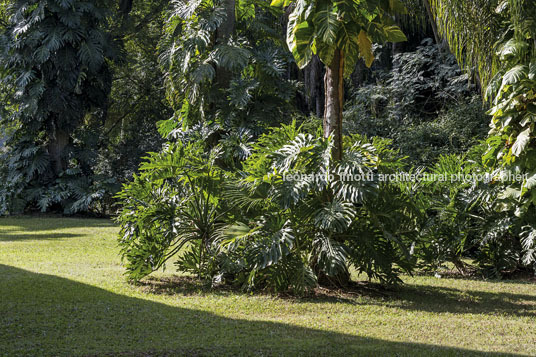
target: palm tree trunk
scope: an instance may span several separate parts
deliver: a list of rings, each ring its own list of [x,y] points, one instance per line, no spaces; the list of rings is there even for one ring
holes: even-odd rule
[[[344,93],[344,82],[343,78],[344,72],[344,59],[342,50],[336,48],[331,64],[326,68],[325,81],[325,108],[323,121],[324,137],[333,136],[333,147],[332,156],[335,161],[340,161],[343,155],[342,138],[342,128]]]

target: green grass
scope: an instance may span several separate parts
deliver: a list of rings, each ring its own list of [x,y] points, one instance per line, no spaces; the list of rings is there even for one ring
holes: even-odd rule
[[[435,356],[536,355],[536,284],[510,281],[499,282],[425,277],[404,277],[406,285],[386,295],[371,294],[322,297],[314,299],[279,298],[265,295],[251,295],[230,291],[205,291],[194,284],[174,285],[170,273],[161,273],[138,287],[125,283],[116,243],[117,227],[105,220],[35,218],[21,219],[0,219],[0,356],[146,355],[217,355],[288,356],[296,355],[335,356]]]

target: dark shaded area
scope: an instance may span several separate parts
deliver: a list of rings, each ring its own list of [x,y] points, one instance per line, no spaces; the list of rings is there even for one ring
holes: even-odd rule
[[[273,293],[269,291],[264,291],[256,292],[257,295],[263,294],[289,300],[295,303],[324,303],[328,302],[333,303],[337,303],[356,304],[355,297],[368,297],[376,299],[387,298],[393,297],[390,291],[384,286],[378,283],[359,281],[351,281],[348,286],[342,289],[323,287],[319,287],[304,295],[300,296],[295,294]],[[227,296],[231,294],[248,294],[242,287],[223,284],[216,286],[211,286],[210,282],[204,282],[194,277],[173,275],[173,276],[158,277],[150,276],[137,283],[145,292],[160,295],[173,295],[177,294],[189,296],[190,295],[212,295]]]
[[[502,314],[531,317],[536,317],[536,296],[503,292],[497,293],[467,290],[460,290],[452,288],[440,287],[432,287],[424,285],[403,286],[400,291],[396,295],[397,300],[400,300],[400,308],[410,310],[423,311],[436,313],[473,314],[487,314],[491,315]]]
[[[30,234],[24,234],[16,233],[19,231],[11,231],[0,231],[0,242],[11,242],[27,240],[57,240],[69,238],[78,238],[84,236],[82,235],[66,233],[57,233],[41,235],[37,235],[29,233]]]
[[[425,285],[403,285],[395,290],[390,290],[379,284],[367,282],[352,282],[351,286],[344,290],[323,288],[315,289],[311,294],[301,297],[291,295],[287,296],[278,294],[278,297],[291,300],[297,303],[331,303],[362,304],[355,299],[361,297],[371,298],[365,304],[386,303],[411,311],[423,311],[436,313],[471,314],[505,314],[517,316],[536,317],[536,296],[511,293],[497,293],[456,289],[443,287],[432,287]],[[139,283],[145,292],[164,295],[204,295],[208,294],[225,296],[242,292],[238,287],[222,286],[215,288],[205,284],[194,278],[179,276],[169,277],[150,277]]]
[[[412,343],[400,343],[293,326],[280,323],[231,319],[202,311],[173,307],[145,300],[119,295],[94,287],[54,276],[33,273],[0,264],[0,355],[71,355],[75,352],[84,355],[124,355],[139,356],[218,355],[325,355],[394,356],[419,354],[428,356],[441,355],[485,356],[504,355]]]
[[[83,218],[68,218],[57,215],[45,214],[47,215],[42,215],[22,216],[6,218],[0,218],[0,238],[6,232],[13,230],[13,228],[5,228],[5,226],[14,226],[20,232],[44,232],[54,230],[80,228],[89,228],[93,229],[111,227],[117,226],[113,221],[107,219]]]

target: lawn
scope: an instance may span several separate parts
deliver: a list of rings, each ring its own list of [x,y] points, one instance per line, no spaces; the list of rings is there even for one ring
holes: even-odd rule
[[[138,286],[128,285],[124,279],[116,241],[118,228],[108,220],[41,218],[0,219],[0,356],[103,356],[177,356],[233,355],[272,356],[312,355],[321,356],[439,356],[536,355],[536,284],[519,281],[484,281],[427,277],[404,277],[406,284],[395,291],[378,293],[365,291],[361,294],[300,299],[248,294],[224,290],[211,292],[191,282],[173,276],[171,271],[160,273]]]

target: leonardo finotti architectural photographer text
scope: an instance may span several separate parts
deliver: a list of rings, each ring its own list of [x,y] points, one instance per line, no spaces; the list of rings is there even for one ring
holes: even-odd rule
[[[418,173],[411,173],[403,172],[388,174],[380,174],[371,172],[354,174],[340,174],[337,180],[347,182],[452,182],[481,182],[486,183],[497,182],[522,182],[528,178],[528,174],[523,175],[506,172],[500,174],[494,175],[488,173],[480,174],[453,174]],[[283,174],[283,180],[288,182],[305,181],[335,181],[335,174],[323,174],[319,173],[315,174],[293,173],[293,174]]]

